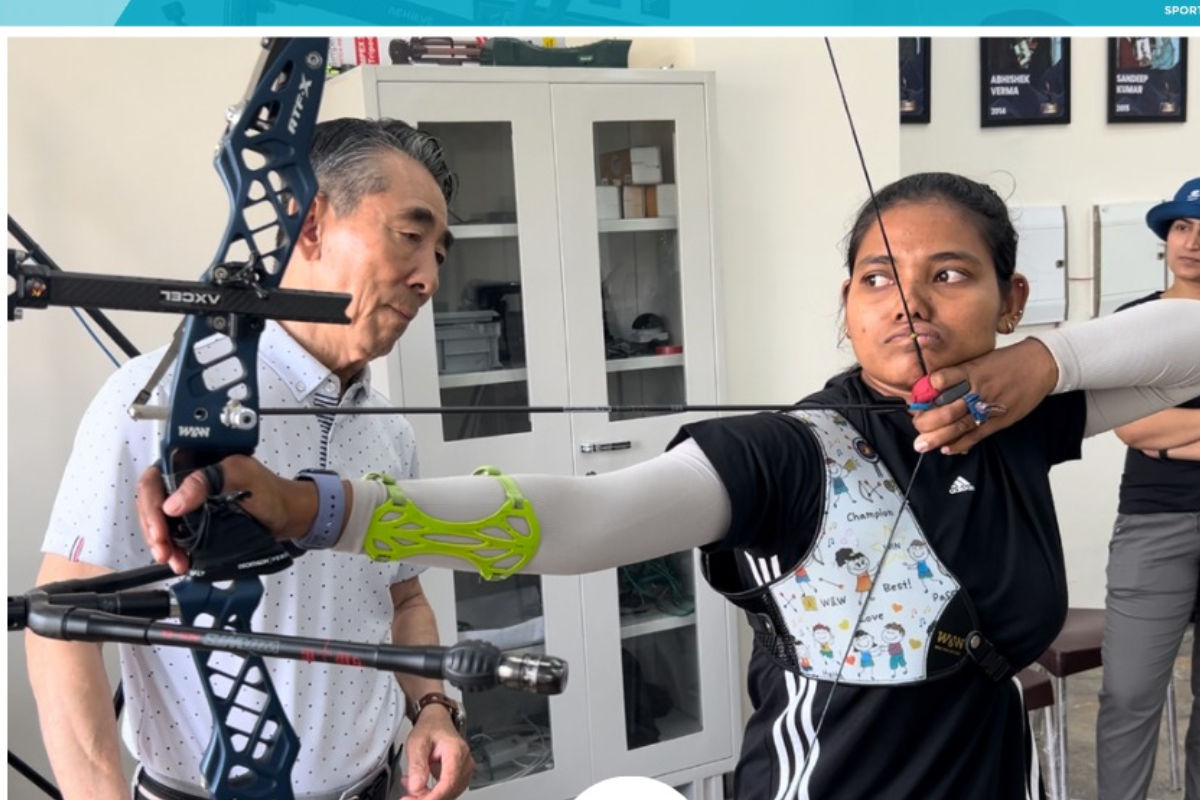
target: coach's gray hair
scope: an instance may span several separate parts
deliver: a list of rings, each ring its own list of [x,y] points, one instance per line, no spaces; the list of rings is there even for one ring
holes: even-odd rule
[[[339,215],[353,213],[364,196],[385,191],[388,187],[386,178],[379,169],[376,160],[379,156],[390,151],[402,153],[416,160],[425,167],[438,185],[447,203],[454,197],[458,177],[449,169],[440,141],[400,120],[343,118],[319,123],[315,130],[311,153],[311,163],[317,179],[318,188],[328,199]]]

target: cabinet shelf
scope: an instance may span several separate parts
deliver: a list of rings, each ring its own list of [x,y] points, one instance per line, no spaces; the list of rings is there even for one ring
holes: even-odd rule
[[[444,389],[449,388],[458,388],[509,383],[516,383],[526,381],[528,377],[528,372],[526,368],[515,368],[439,375],[439,386]]]
[[[632,233],[650,231],[673,230],[677,229],[678,222],[676,217],[657,217],[653,218],[625,219],[603,219],[598,221],[598,228],[601,233]]]
[[[629,358],[606,360],[606,372],[613,373],[668,368],[683,365],[683,353],[675,353],[677,354],[641,356]]]
[[[518,223],[468,223],[448,226],[450,231],[456,240],[507,238],[513,238],[518,236]]]
[[[696,621],[694,613],[681,616],[668,614],[663,612],[654,612],[632,618],[628,622],[623,619],[621,625],[621,639],[627,639],[695,625]]]
[[[524,368],[504,369],[439,375],[439,386],[444,389],[522,382],[528,380],[528,370]],[[683,365],[683,354],[669,354],[607,360],[605,364],[607,373],[614,373],[669,368]]]

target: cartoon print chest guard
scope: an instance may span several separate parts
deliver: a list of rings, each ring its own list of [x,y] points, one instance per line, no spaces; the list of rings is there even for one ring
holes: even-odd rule
[[[979,664],[994,680],[1005,680],[1015,672],[979,631],[974,608],[954,575],[945,567],[926,538],[904,494],[872,446],[838,413],[826,410],[796,410],[788,413],[806,425],[822,449],[826,476],[820,521],[814,541],[799,563],[787,566],[743,552],[710,555],[704,562],[705,577],[730,600],[745,610],[758,640],[783,667],[810,678],[854,685],[899,685],[928,681],[948,674],[968,663]],[[761,583],[750,589],[728,592],[714,576],[718,555],[746,559]]]

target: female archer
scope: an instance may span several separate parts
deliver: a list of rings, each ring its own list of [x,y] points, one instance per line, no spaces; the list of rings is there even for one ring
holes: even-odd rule
[[[938,173],[908,176],[888,186],[861,210],[848,238],[848,277],[842,288],[845,330],[859,362],[789,411],[710,420],[683,427],[668,452],[635,467],[589,478],[529,475],[402,481],[286,481],[243,456],[222,462],[224,489],[250,491],[242,505],[280,537],[315,543],[339,538],[335,548],[501,575],[512,571],[581,574],[699,546],[707,581],[745,611],[756,636],[748,673],[753,706],[735,779],[738,800],[870,798],[1016,800],[1038,794],[1036,762],[1015,671],[1032,662],[1059,632],[1067,603],[1065,570],[1048,475],[1050,466],[1079,457],[1083,438],[1176,404],[1200,390],[1200,316],[1170,300],[997,348],[996,335],[1014,332],[1028,297],[1028,282],[1015,271],[1017,237],[1003,202],[990,188],[957,175]],[[165,518],[200,506],[210,490],[203,475],[195,472],[164,503],[161,476],[150,470],[140,484],[139,511],[155,557],[183,570],[187,557],[170,542]],[[825,460],[865,439],[877,453],[889,490],[837,510]],[[804,653],[825,651],[816,631],[860,631],[877,641],[901,623],[899,608],[922,625],[906,625],[888,669],[863,669],[849,636],[834,637],[835,658],[802,659]],[[782,602],[800,568],[824,586],[840,584],[844,602],[802,607]],[[906,404],[921,381],[945,390],[967,380],[971,395],[913,414]],[[835,554],[844,549],[873,554],[867,592],[846,581]],[[915,542],[923,545],[927,567],[944,585],[930,594],[914,577],[905,552]],[[457,548],[466,527],[489,540],[472,550]],[[502,527],[512,541],[511,557],[495,558]]]

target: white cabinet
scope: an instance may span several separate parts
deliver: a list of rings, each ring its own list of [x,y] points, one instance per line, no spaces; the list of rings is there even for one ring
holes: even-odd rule
[[[392,401],[407,407],[466,407],[462,413],[410,416],[419,437],[423,475],[464,474],[485,463],[512,473],[596,474],[635,463],[661,452],[680,425],[705,416],[666,408],[722,400],[711,215],[711,75],[695,73],[545,69],[380,68],[357,69],[328,83],[323,115],[397,117],[438,136],[460,181],[450,209],[454,242],[432,310],[420,315],[383,366]],[[520,576],[492,585],[466,573],[432,573],[426,583],[446,639],[482,635],[512,649],[552,653],[570,661],[568,691],[552,699],[497,691],[465,698],[477,767],[472,797],[570,799],[607,776],[650,775],[683,788],[689,797],[715,797],[716,777],[732,768],[741,736],[734,613],[700,578],[695,552],[686,552],[644,564],[580,577]],[[475,412],[480,406],[604,407],[590,413]],[[652,184],[602,185],[613,170]]]

